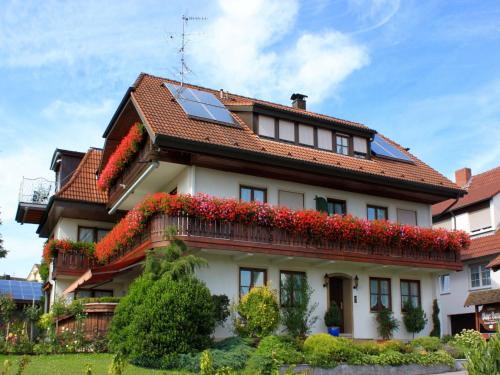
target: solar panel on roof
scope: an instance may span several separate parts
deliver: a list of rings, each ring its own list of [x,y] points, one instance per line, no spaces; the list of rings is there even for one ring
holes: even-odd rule
[[[376,134],[371,144],[371,152],[377,156],[384,157],[401,160],[405,161],[412,162],[411,158],[410,158],[405,154],[394,146],[389,143],[383,138]]]
[[[169,83],[163,83],[181,106],[184,111],[189,117],[207,121],[229,125],[235,125],[232,115],[222,103],[211,93],[186,87]]]
[[[0,294],[10,295],[14,300],[21,301],[39,301],[42,295],[42,284],[37,282],[26,281],[12,280],[0,280]]]

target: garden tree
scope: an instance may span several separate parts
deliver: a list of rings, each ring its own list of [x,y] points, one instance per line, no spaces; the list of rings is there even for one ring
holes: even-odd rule
[[[144,273],[132,283],[128,295],[122,298],[115,311],[109,332],[110,348],[114,351],[129,358],[132,362],[148,366],[155,366],[160,358],[179,353],[186,353],[207,348],[211,341],[211,334],[215,327],[216,321],[214,303],[209,290],[204,283],[194,277],[194,270],[207,262],[193,255],[184,255],[187,246],[181,241],[170,238],[170,244],[165,248],[148,253]]]
[[[266,286],[252,288],[246,295],[241,298],[239,304],[233,308],[233,322],[235,330],[239,335],[255,338],[261,338],[271,334],[277,329],[280,322],[280,308],[274,291]]]
[[[1,233],[0,235],[0,258],[5,258],[8,252],[4,247],[3,244],[3,239]],[[2,223],[2,222],[0,217],[0,227]]]
[[[310,301],[313,290],[309,284],[305,275],[298,279],[299,284],[297,289],[297,281],[296,277],[287,277],[282,288],[282,323],[288,333],[293,336],[303,338],[309,333],[312,326],[317,321],[318,317],[313,315],[314,310],[318,307],[318,302],[310,305]]]
[[[440,311],[437,299],[433,299],[433,309],[432,316],[433,328],[430,334],[430,336],[439,337],[441,336],[439,313]]]
[[[387,308],[384,308],[378,311],[376,318],[377,324],[377,330],[380,336],[384,339],[390,339],[395,331],[399,329],[399,321],[394,318],[391,310]]]
[[[8,295],[0,295],[0,326],[5,325],[5,333],[4,337],[7,337],[9,333],[11,319],[16,307],[14,300]]]
[[[29,336],[30,342],[32,342],[34,337],[34,325],[40,318],[41,314],[41,310],[39,306],[35,304],[32,305],[34,306],[25,306],[23,310],[23,314],[26,320],[29,324]]]
[[[427,322],[426,314],[420,306],[415,306],[409,299],[404,306],[403,319],[404,324],[407,331],[412,333],[414,339],[415,334],[423,330]]]

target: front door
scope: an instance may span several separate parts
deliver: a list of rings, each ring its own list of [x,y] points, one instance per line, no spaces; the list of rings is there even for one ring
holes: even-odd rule
[[[340,327],[341,332],[344,332],[344,312],[343,289],[343,279],[339,277],[331,277],[329,280],[329,293],[330,303],[331,305],[334,301],[341,310],[342,321]]]

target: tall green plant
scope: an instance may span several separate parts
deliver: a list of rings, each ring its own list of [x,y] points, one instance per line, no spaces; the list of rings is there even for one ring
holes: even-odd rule
[[[376,317],[377,325],[377,330],[380,336],[384,339],[390,339],[395,331],[399,329],[399,325],[400,325],[398,320],[394,318],[393,313],[390,309],[384,308],[378,312]]]
[[[23,314],[26,320],[29,324],[29,336],[30,342],[32,342],[34,337],[34,325],[39,319],[41,315],[41,309],[38,305],[34,305],[32,306],[25,306],[23,310]]]
[[[0,295],[0,325],[5,325],[5,337],[8,336],[10,327],[11,319],[16,307],[14,300],[8,295]]]
[[[440,337],[441,335],[441,331],[439,315],[440,309],[439,310],[438,300],[434,298],[433,303],[433,309],[432,316],[433,328],[430,334],[430,336],[436,337]]]
[[[310,332],[311,328],[315,323],[319,317],[313,315],[314,311],[317,307],[318,303],[309,304],[314,290],[309,285],[306,275],[300,278],[300,283],[297,288],[295,277],[287,277],[282,288],[282,295],[284,300],[281,301],[282,305],[282,314],[281,321],[287,332],[294,337],[304,337]]]
[[[415,333],[421,332],[424,329],[427,322],[426,314],[420,306],[414,306],[409,299],[404,307],[403,320],[405,327],[408,332],[412,333],[414,339]]]
[[[338,327],[341,325],[342,321],[342,312],[339,307],[335,301],[332,301],[330,306],[328,310],[326,312],[324,318],[325,325],[328,327]]]
[[[466,356],[467,362],[465,363],[465,367],[469,375],[479,375],[500,374],[500,325],[498,325],[497,332],[490,337],[489,341],[483,340],[478,340],[475,345],[471,345],[466,351]]]

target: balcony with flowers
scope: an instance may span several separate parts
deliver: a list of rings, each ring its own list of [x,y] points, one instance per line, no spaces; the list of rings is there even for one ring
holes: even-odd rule
[[[45,245],[43,251],[42,261],[47,264],[53,263],[52,272],[53,276],[62,275],[80,275],[91,267],[96,263],[95,254],[95,244],[87,242],[80,242],[63,239],[64,240],[49,240]]]
[[[147,249],[166,245],[172,227],[177,238],[184,240],[191,248],[214,249],[287,256],[429,268],[461,270],[460,252],[469,246],[469,237],[465,232],[409,226],[386,221],[370,221],[349,216],[331,215],[313,210],[294,211],[285,207],[275,207],[268,204],[216,198],[205,195],[171,195],[164,193],[157,193],[147,197],[126,215],[95,247],[95,261],[101,265],[117,264],[141,259]]]

